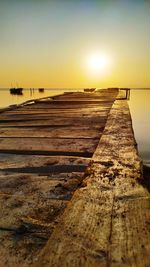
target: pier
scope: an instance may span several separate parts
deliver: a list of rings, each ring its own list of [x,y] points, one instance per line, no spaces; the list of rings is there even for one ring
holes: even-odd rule
[[[150,257],[149,253],[150,247],[149,237],[150,225],[150,202],[148,189],[143,184],[142,163],[138,153],[137,146],[134,136],[131,117],[127,101],[130,93],[116,88],[97,90],[91,92],[67,92],[62,95],[29,101],[0,110],[0,232],[0,267],[67,267],[77,267],[81,266],[95,267],[126,266],[139,267],[150,266]]]

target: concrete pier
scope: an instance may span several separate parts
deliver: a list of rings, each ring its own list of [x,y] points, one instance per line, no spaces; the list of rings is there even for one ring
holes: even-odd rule
[[[150,205],[148,189],[142,185],[142,164],[138,154],[136,142],[134,138],[130,113],[125,93],[116,89],[108,89],[92,92],[67,93],[63,95],[39,100],[8,109],[0,114],[0,199],[1,203],[0,220],[0,266],[26,267],[31,266],[37,267],[66,266],[137,266],[141,267],[150,265],[149,251],[150,247],[149,236],[149,209]]]

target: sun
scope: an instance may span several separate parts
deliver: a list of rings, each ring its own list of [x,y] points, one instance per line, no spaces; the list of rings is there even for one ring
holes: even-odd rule
[[[90,70],[91,71],[97,73],[102,72],[107,70],[110,64],[110,61],[109,56],[104,53],[92,53],[94,54],[90,54],[87,59],[88,67]]]

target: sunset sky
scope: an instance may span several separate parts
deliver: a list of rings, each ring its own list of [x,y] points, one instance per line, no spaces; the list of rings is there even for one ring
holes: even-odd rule
[[[110,1],[105,0],[101,1],[87,0],[62,0],[58,1],[46,0],[0,0],[0,88],[9,87],[17,82],[21,87],[74,87],[78,88],[85,87],[106,87],[110,86],[133,87],[150,87],[150,1],[138,0],[114,0]]]

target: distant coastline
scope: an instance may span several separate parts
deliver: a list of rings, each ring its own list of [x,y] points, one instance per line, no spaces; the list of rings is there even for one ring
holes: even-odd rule
[[[84,90],[84,88],[80,88],[80,87],[78,88],[74,87],[76,88],[66,87],[62,88],[64,87],[56,87],[52,88],[54,87],[51,87],[47,88],[49,87],[44,87],[45,90],[76,90],[74,91],[79,90]],[[133,87],[135,88],[129,87],[131,90],[150,90],[150,87],[146,87],[146,88],[144,87],[138,87],[140,88]],[[28,90],[33,89],[38,90],[39,88],[40,87],[36,87],[32,88],[24,88],[24,90]],[[6,88],[0,87],[0,90],[9,90],[9,88]]]

